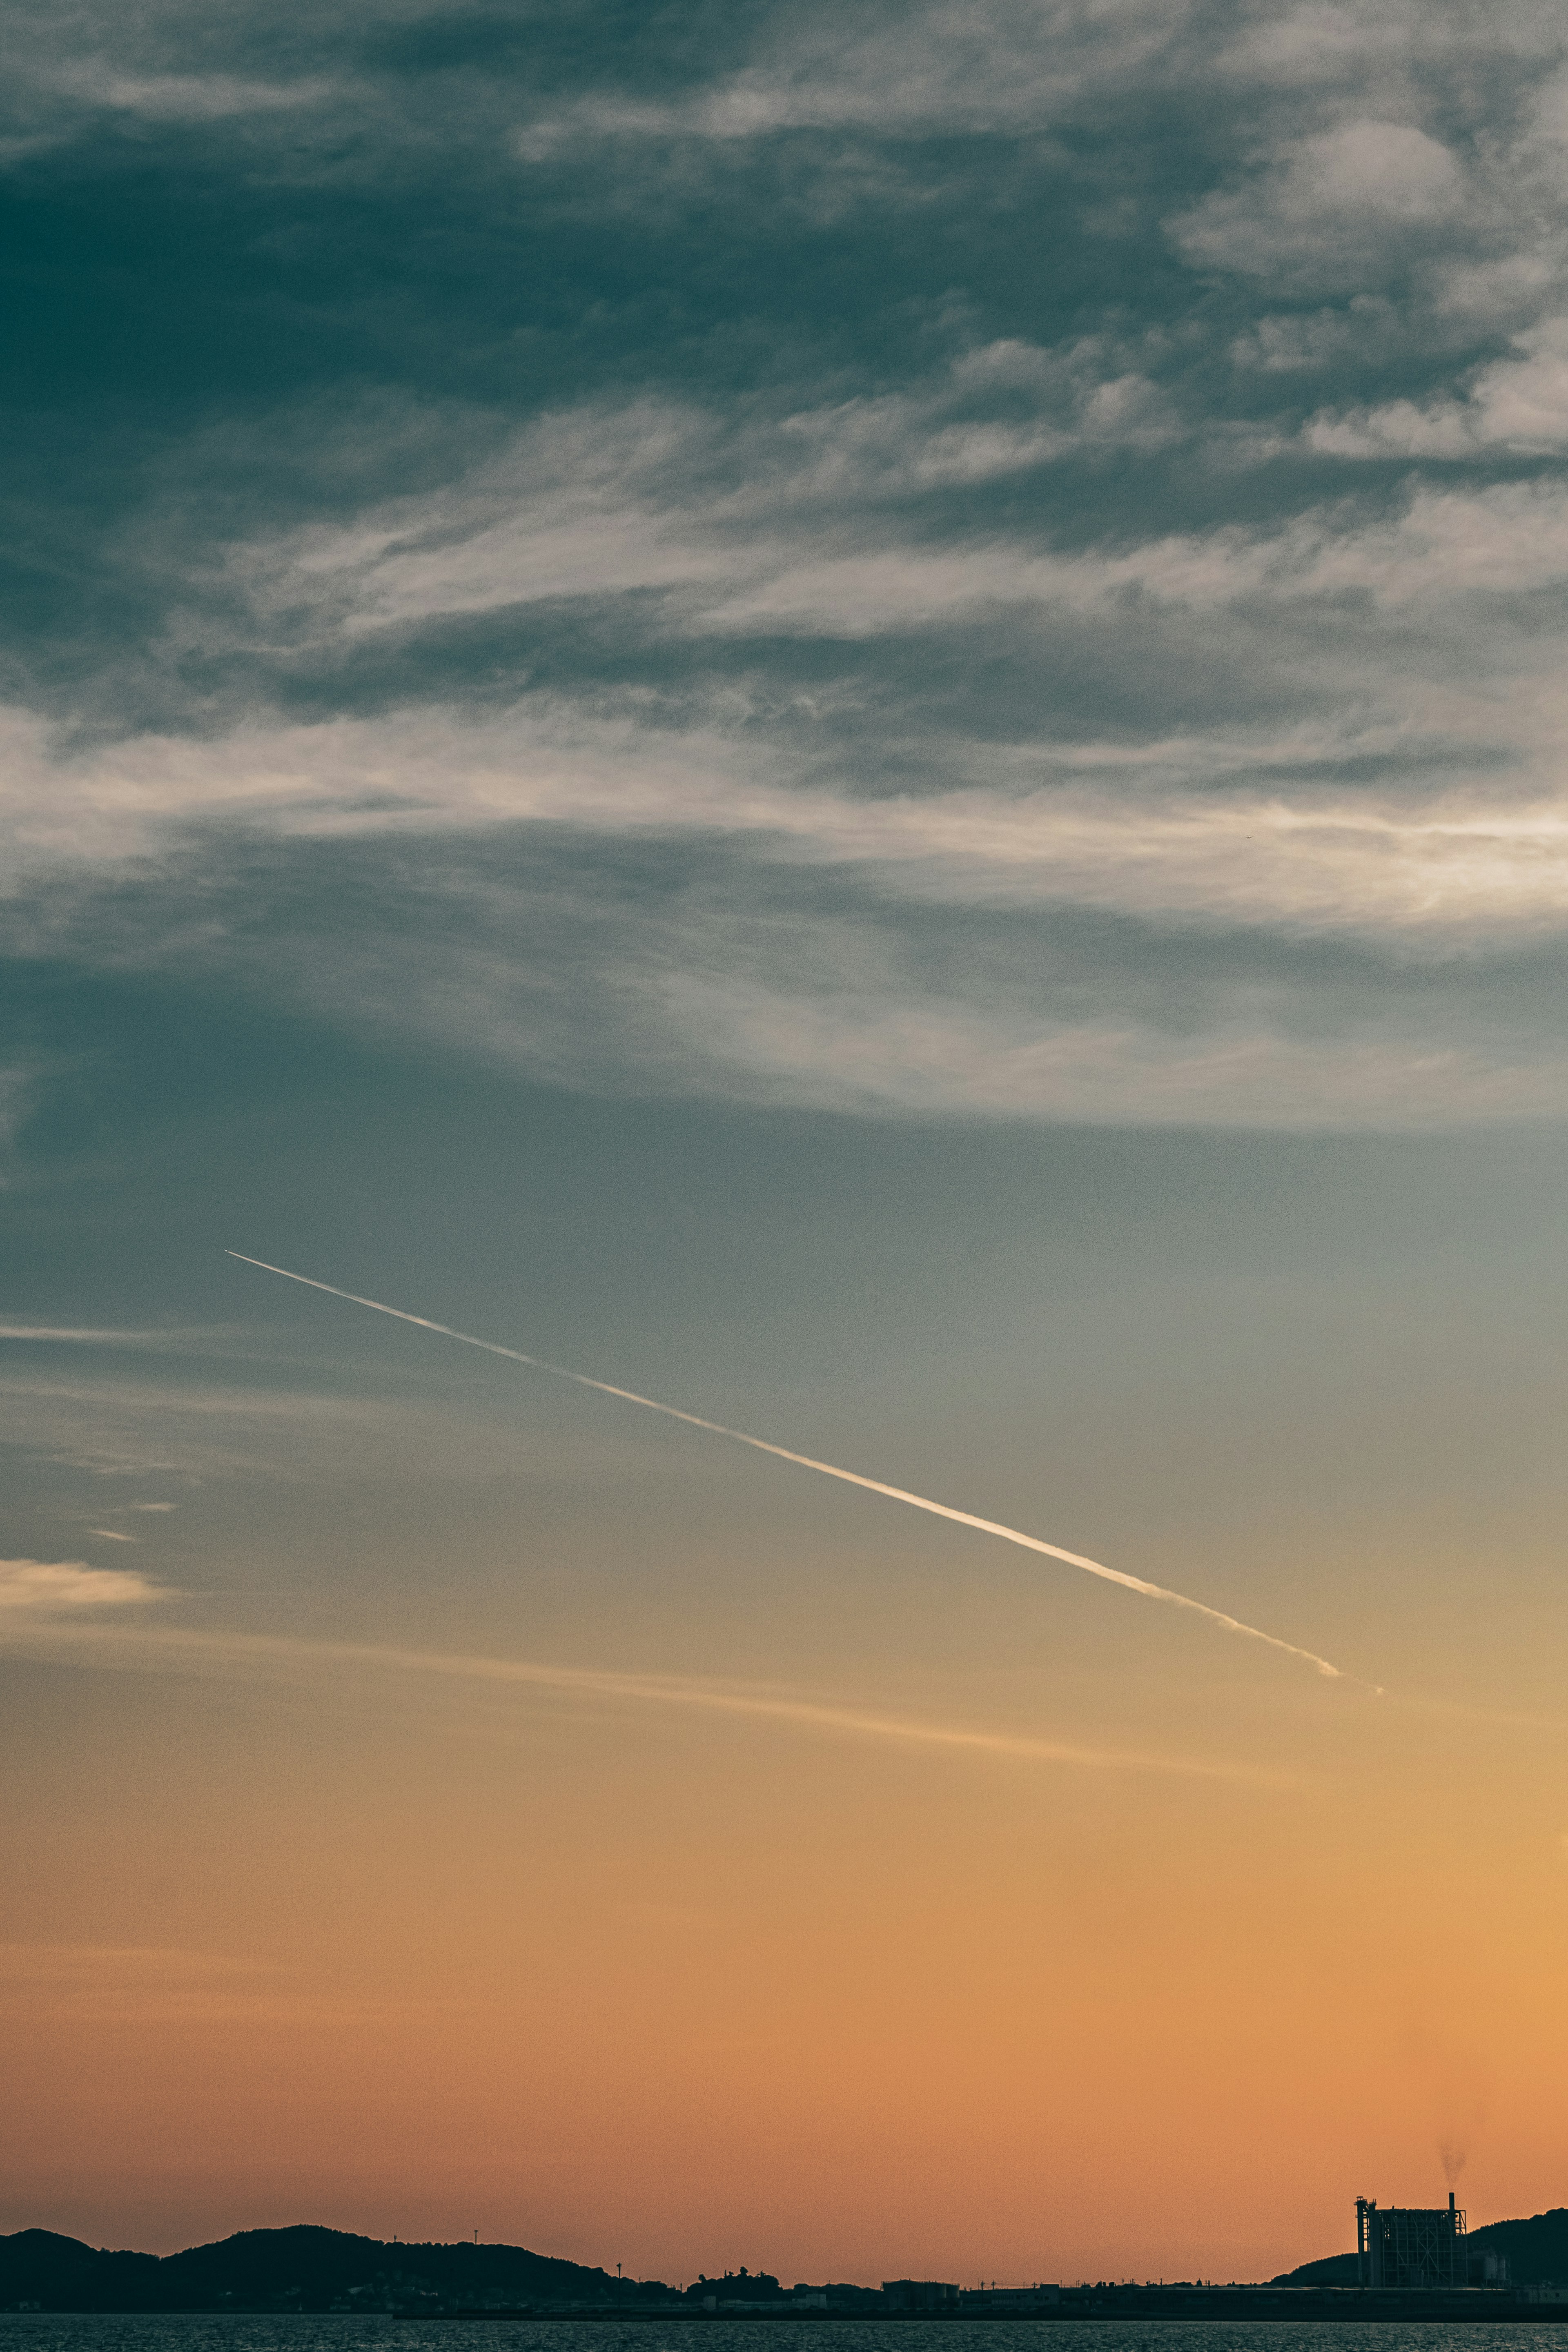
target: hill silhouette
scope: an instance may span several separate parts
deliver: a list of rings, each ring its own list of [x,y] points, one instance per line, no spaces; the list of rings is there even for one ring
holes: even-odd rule
[[[0,2237],[0,2308],[31,2305],[46,2310],[105,2311],[398,2309],[432,2305],[513,2307],[575,2302],[604,2305],[670,2294],[661,2282],[620,2281],[604,2270],[503,2244],[389,2242],[315,2225],[247,2231],[165,2257],[92,2248],[75,2239],[36,2228]]]
[[[1472,2255],[1491,2252],[1507,2257],[1510,2284],[1518,2285],[1568,2283],[1568,2209],[1559,2207],[1531,2217],[1506,2220],[1470,2230],[1465,2242]],[[1298,2266],[1271,2284],[1296,2286],[1355,2285],[1357,2267],[1354,2252],[1329,2256]]]
[[[0,2238],[0,2309],[90,2312],[409,2312],[474,2309],[612,2311],[672,2303],[674,2292],[661,2282],[621,2280],[605,2270],[504,2244],[386,2242],[313,2225],[247,2231],[163,2258],[133,2251],[101,2250],[57,2232],[31,2228]],[[1488,2224],[1468,2233],[1471,2252],[1506,2255],[1511,2285],[1568,2283],[1568,2208]],[[1356,2256],[1346,2252],[1303,2263],[1270,2284],[1295,2288],[1355,2285]],[[742,2273],[688,2288],[688,2298],[716,2294],[785,2302],[773,2276]],[[869,2303],[879,2299],[866,2290],[834,2290]]]

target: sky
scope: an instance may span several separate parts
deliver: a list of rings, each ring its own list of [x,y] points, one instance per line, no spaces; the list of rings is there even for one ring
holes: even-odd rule
[[[1568,502],[1568,26],[1536,0],[647,0],[12,3],[0,150],[5,310],[0,685],[0,2046],[7,2085],[0,2221],[162,2251],[263,2223],[500,2240],[677,2282],[744,2263],[790,2279],[1261,2277],[1352,2243],[1352,2200],[1468,2205],[1473,2223],[1562,2204],[1568,1855],[1563,1581],[1568,807],[1562,772]],[[1336,1673],[1074,1566],[241,1263],[257,1257],[1042,1539],[1329,1661]]]

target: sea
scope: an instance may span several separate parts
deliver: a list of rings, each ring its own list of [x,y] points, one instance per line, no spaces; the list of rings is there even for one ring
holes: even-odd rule
[[[1568,2323],[1489,2323],[1136,2319],[869,2321],[806,2316],[775,2319],[554,2319],[466,2322],[383,2316],[128,2315],[0,2314],[0,2352],[1568,2352]]]

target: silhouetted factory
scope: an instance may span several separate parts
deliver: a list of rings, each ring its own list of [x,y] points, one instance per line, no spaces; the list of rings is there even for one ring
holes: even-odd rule
[[[1465,2287],[1468,2283],[1465,2244],[1466,2217],[1450,2191],[1447,2208],[1423,2209],[1380,2208],[1375,2200],[1357,2197],[1357,2283],[1364,2288],[1416,2291]]]

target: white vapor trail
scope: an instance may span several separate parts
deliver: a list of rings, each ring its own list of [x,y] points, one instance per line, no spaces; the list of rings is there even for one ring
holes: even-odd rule
[[[1343,1671],[1318,1654],[1250,1625],[1196,1600],[1052,1544],[1032,1535],[837,1465],[833,1465],[610,1383],[240,1253],[225,1252],[237,1260],[465,1344],[640,1406],[803,1467],[1058,1560],[1146,1597],[1200,1615],[1223,1628],[1307,1662],[1324,1676],[1340,1679]]]

